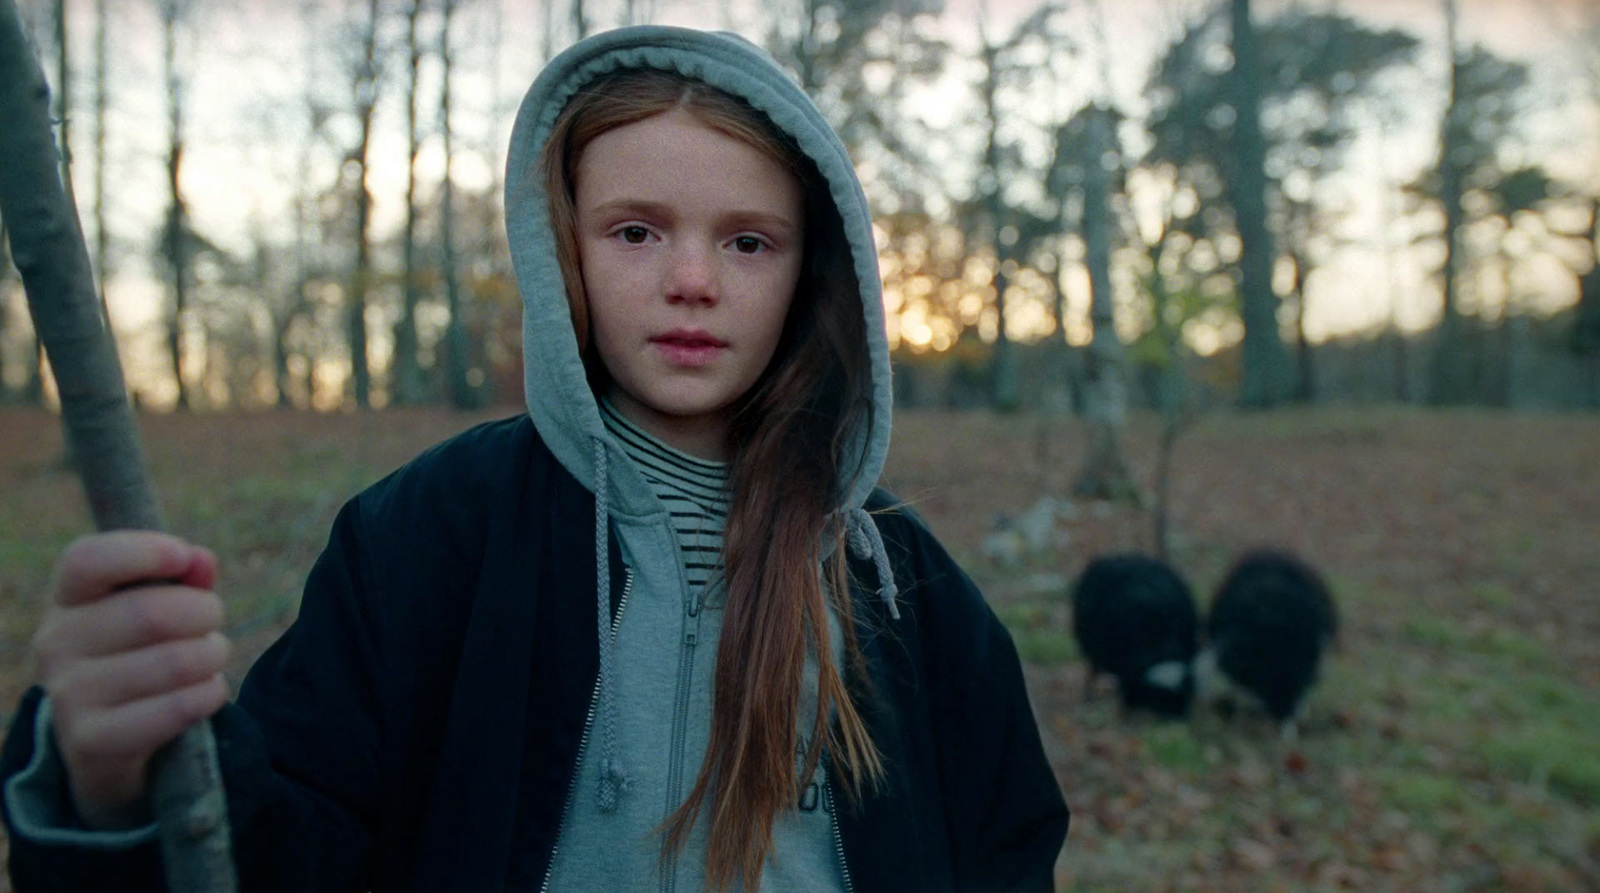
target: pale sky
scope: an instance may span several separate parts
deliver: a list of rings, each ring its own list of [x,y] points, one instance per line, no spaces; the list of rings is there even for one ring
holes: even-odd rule
[[[334,58],[307,59],[297,0],[213,0],[197,3],[195,26],[179,49],[191,73],[184,185],[197,229],[245,254],[252,226],[283,234],[289,227],[288,199],[297,175],[304,83],[308,67],[330,103],[348,105]],[[1405,125],[1380,133],[1375,126],[1350,153],[1353,170],[1340,187],[1350,213],[1343,227],[1347,242],[1312,281],[1308,326],[1314,338],[1370,328],[1392,317],[1412,329],[1430,323],[1438,309],[1437,289],[1428,278],[1436,261],[1401,247],[1415,219],[1390,228],[1388,248],[1380,236],[1385,215],[1395,214],[1392,189],[1432,163],[1437,122],[1444,101],[1443,0],[1347,0],[1304,5],[1337,9],[1372,23],[1409,30],[1425,42],[1404,98]],[[110,119],[110,230],[122,246],[110,286],[120,329],[151,342],[162,290],[149,277],[148,260],[164,208],[165,97],[158,25],[150,1],[114,2],[112,109]],[[1460,0],[1462,39],[1534,65],[1539,102],[1526,118],[1529,151],[1574,181],[1600,183],[1600,118],[1591,99],[1579,105],[1571,72],[1580,50],[1572,36],[1574,23],[1595,15],[1594,0]],[[497,40],[484,13],[496,0],[468,0],[458,20],[457,182],[469,188],[487,184],[510,128],[515,103],[540,64],[539,4],[498,0],[509,13]],[[1069,86],[1087,98],[1103,66],[1118,102],[1134,111],[1153,56],[1178,33],[1179,12],[1199,7],[1195,0],[1097,0],[1079,0],[1068,13],[1083,47]],[[403,108],[395,93],[380,110],[373,159],[376,234],[380,239],[394,231],[402,212],[405,156]],[[1032,0],[948,0],[943,15],[952,41],[971,40],[983,7],[991,33],[1003,33],[1036,5]],[[93,198],[89,66],[83,64],[73,89],[77,188],[87,225]],[[1548,310],[1573,300],[1552,259],[1528,264],[1519,287],[1529,305]],[[706,4],[659,0],[649,5],[657,22],[707,26]],[[959,88],[947,87],[921,109],[932,124],[971,117]],[[75,25],[74,52],[83,63],[92,56],[92,2],[69,0]],[[431,140],[422,153],[420,177],[436,182],[443,162],[438,140]],[[1080,329],[1088,300],[1080,280],[1068,272],[1067,289]],[[743,5],[732,3],[724,23],[760,40]],[[590,3],[591,15],[602,24],[616,23],[621,3]],[[337,159],[325,149],[313,178],[325,184]],[[323,36],[341,4],[319,2]],[[45,3],[23,0],[24,10],[41,17]],[[1094,38],[1096,16],[1103,16],[1105,41]],[[1281,4],[1257,1],[1258,18]],[[1109,64],[1100,60],[1101,46],[1113,47]],[[497,51],[499,77],[487,74]]]

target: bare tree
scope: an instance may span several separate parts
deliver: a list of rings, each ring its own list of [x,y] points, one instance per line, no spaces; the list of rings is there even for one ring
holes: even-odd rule
[[[380,0],[368,0],[365,15],[360,24],[361,54],[352,71],[352,97],[359,128],[359,140],[348,157],[354,164],[356,212],[355,255],[347,299],[347,334],[351,371],[351,385],[355,406],[364,409],[370,406],[371,378],[369,363],[366,315],[373,278],[370,221],[373,198],[368,181],[374,114],[378,96],[380,76],[378,54]]]
[[[177,391],[176,407],[180,410],[191,409],[191,395],[185,363],[184,332],[187,320],[191,271],[190,266],[187,209],[181,186],[181,177],[184,149],[184,95],[186,86],[179,71],[177,44],[179,23],[187,13],[187,0],[157,0],[163,35],[163,70],[168,102],[168,144],[166,158],[168,205],[162,239],[163,255],[168,271],[167,347]]]
[[[1100,98],[1057,128],[1055,157],[1050,175],[1051,192],[1062,192],[1060,207],[1065,218],[1067,181],[1074,181],[1079,188],[1082,232],[1091,291],[1090,302],[1091,342],[1085,354],[1083,409],[1088,429],[1088,448],[1073,490],[1076,495],[1097,499],[1139,501],[1140,495],[1126,464],[1123,440],[1128,405],[1126,352],[1118,330],[1111,272],[1115,223],[1112,205],[1113,195],[1124,190],[1126,158],[1115,132],[1121,117],[1111,106],[1110,44],[1106,36],[1101,5],[1095,1],[1089,10],[1097,60]],[[1057,320],[1065,328],[1064,308],[1058,301]]]
[[[1091,292],[1092,339],[1086,354],[1086,396],[1085,415],[1089,433],[1088,451],[1073,489],[1076,495],[1092,498],[1138,501],[1138,492],[1125,461],[1122,441],[1127,405],[1124,347],[1117,331],[1111,279],[1112,229],[1110,163],[1121,155],[1113,147],[1111,109],[1097,104],[1088,110],[1083,162],[1083,229]]]
[[[323,240],[313,238],[312,231],[316,225],[312,184],[313,155],[330,117],[330,109],[317,91],[319,53],[313,38],[321,29],[316,0],[303,0],[300,9],[300,20],[305,56],[302,64],[304,133],[297,161],[293,207],[292,273],[287,288],[269,307],[269,321],[276,405],[282,409],[294,408],[297,394],[308,404],[314,402],[316,356],[313,347],[315,339],[295,336],[310,313],[310,292],[314,280],[325,277]],[[303,381],[297,380],[293,362],[297,357],[303,361]]]
[[[1443,0],[1446,30],[1446,43],[1450,60],[1450,90],[1441,133],[1438,168],[1439,200],[1444,213],[1444,235],[1445,251],[1442,273],[1442,301],[1438,335],[1430,364],[1428,401],[1436,406],[1463,402],[1467,398],[1469,387],[1465,352],[1462,348],[1463,326],[1459,292],[1459,269],[1462,263],[1463,181],[1462,144],[1471,139],[1464,131],[1470,125],[1462,91],[1462,59],[1457,36],[1459,14],[1455,0]]]
[[[653,4],[648,0],[624,0],[622,18],[620,24],[624,26],[643,24],[650,22],[653,16]]]
[[[1385,103],[1372,108],[1375,136],[1374,144],[1382,198],[1379,207],[1379,226],[1385,286],[1385,302],[1389,308],[1385,328],[1392,348],[1389,358],[1392,383],[1390,392],[1393,399],[1401,403],[1411,403],[1410,371],[1411,367],[1408,339],[1399,324],[1400,292],[1395,288],[1396,272],[1395,229],[1400,216],[1397,207],[1398,190],[1391,174],[1392,129],[1397,110]]]
[[[582,40],[588,35],[589,25],[586,15],[583,0],[571,0],[570,7],[570,20],[573,31],[573,38],[574,42]]]
[[[407,12],[407,58],[409,71],[407,119],[409,158],[407,168],[406,205],[402,237],[403,282],[401,316],[395,327],[391,385],[393,403],[407,405],[423,402],[424,390],[418,355],[416,310],[421,298],[417,252],[417,186],[416,165],[421,143],[419,128],[420,74],[422,47],[419,38],[419,24],[424,0],[412,0]]]
[[[1010,255],[1009,247],[1017,242],[1015,226],[1010,226],[1002,192],[1000,128],[1001,113],[997,97],[1001,72],[1001,46],[989,39],[986,28],[986,15],[981,15],[978,24],[980,46],[979,50],[983,73],[979,88],[986,135],[979,177],[981,202],[988,225],[988,233],[994,255],[995,268],[991,285],[993,291],[996,316],[996,332],[991,367],[991,402],[998,409],[1014,409],[1020,404],[1020,398],[1016,359],[1007,328],[1006,295],[1010,285],[1006,262]]]
[[[541,20],[541,61],[548,63],[556,53],[555,28],[555,6],[556,0],[540,0]]]
[[[451,85],[453,62],[451,43],[452,23],[459,0],[443,0],[440,49],[442,71],[440,123],[444,146],[444,172],[440,207],[441,275],[445,286],[449,319],[447,331],[447,375],[451,404],[458,409],[473,408],[481,401],[472,379],[471,341],[468,336],[465,304],[462,299],[454,232],[455,196],[452,168],[454,157],[452,114],[453,95]]]

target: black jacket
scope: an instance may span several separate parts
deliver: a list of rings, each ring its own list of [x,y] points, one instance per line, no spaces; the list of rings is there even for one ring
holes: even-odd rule
[[[345,505],[308,580],[298,619],[252,668],[236,699],[213,720],[228,794],[239,877],[244,891],[538,891],[558,835],[597,670],[594,604],[593,498],[551,455],[525,416],[476,427],[430,450]],[[873,506],[901,594],[900,620],[889,619],[876,599],[857,594],[856,612],[871,681],[854,680],[873,740],[882,751],[887,780],[856,803],[838,796],[840,832],[851,886],[857,891],[1048,891],[1069,816],[1041,746],[1012,642],[973,586],[925,528],[881,494]],[[157,890],[163,887],[155,844],[112,853],[17,840],[8,806],[12,880],[18,893],[53,890]],[[32,759],[38,690],[26,696],[0,756],[0,774],[10,779]],[[851,568],[864,591],[877,589],[870,561]]]

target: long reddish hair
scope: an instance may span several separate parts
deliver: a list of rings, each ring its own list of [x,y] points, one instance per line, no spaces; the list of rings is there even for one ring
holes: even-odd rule
[[[716,664],[709,745],[694,788],[666,822],[664,854],[680,852],[702,810],[710,817],[705,876],[711,890],[723,891],[739,880],[746,889],[758,889],[777,814],[793,807],[826,751],[854,797],[883,774],[881,761],[834,656],[827,613],[830,603],[839,618],[850,677],[865,682],[849,597],[842,523],[834,514],[856,483],[845,477],[860,464],[848,451],[864,449],[872,414],[864,316],[847,237],[822,175],[793,141],[745,101],[695,80],[661,70],[629,69],[600,77],[579,91],[558,116],[542,157],[552,227],[578,342],[593,385],[602,385],[606,375],[593,346],[578,249],[574,200],[578,159],[589,142],[607,131],[674,109],[686,109],[700,121],[763,152],[798,177],[807,200],[803,267],[778,346],[766,371],[738,403],[728,431],[731,499],[724,535],[723,570],[727,602]],[[802,718],[798,710],[808,652],[819,668],[816,714]],[[810,731],[803,766],[796,767],[800,730]]]

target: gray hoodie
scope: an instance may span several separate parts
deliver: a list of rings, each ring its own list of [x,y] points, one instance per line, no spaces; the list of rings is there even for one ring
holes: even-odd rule
[[[571,47],[545,67],[520,106],[508,156],[505,201],[510,246],[524,302],[525,389],[529,412],[544,442],[568,471],[591,488],[596,497],[597,613],[600,623],[600,673],[591,716],[547,889],[699,890],[702,876],[704,821],[694,830],[683,859],[661,861],[659,827],[690,791],[708,743],[712,673],[721,618],[714,601],[695,598],[684,581],[676,542],[663,506],[604,425],[578,349],[550,227],[539,158],[552,124],[567,100],[588,80],[620,68],[650,67],[676,71],[743,98],[791,136],[822,172],[843,222],[854,265],[871,359],[872,425],[842,473],[854,488],[838,496],[838,521],[846,525],[853,550],[878,562],[880,580],[893,581],[876,528],[861,506],[875,486],[888,450],[891,402],[889,359],[870,214],[847,151],[804,93],[762,50],[736,35],[649,26],[605,32]],[[840,846],[821,774],[790,814],[780,816],[763,886],[770,889],[842,890]],[[628,571],[621,612],[611,625],[607,530],[617,535]],[[882,596],[894,608],[892,582]],[[809,677],[806,696],[814,699],[815,679]]]

